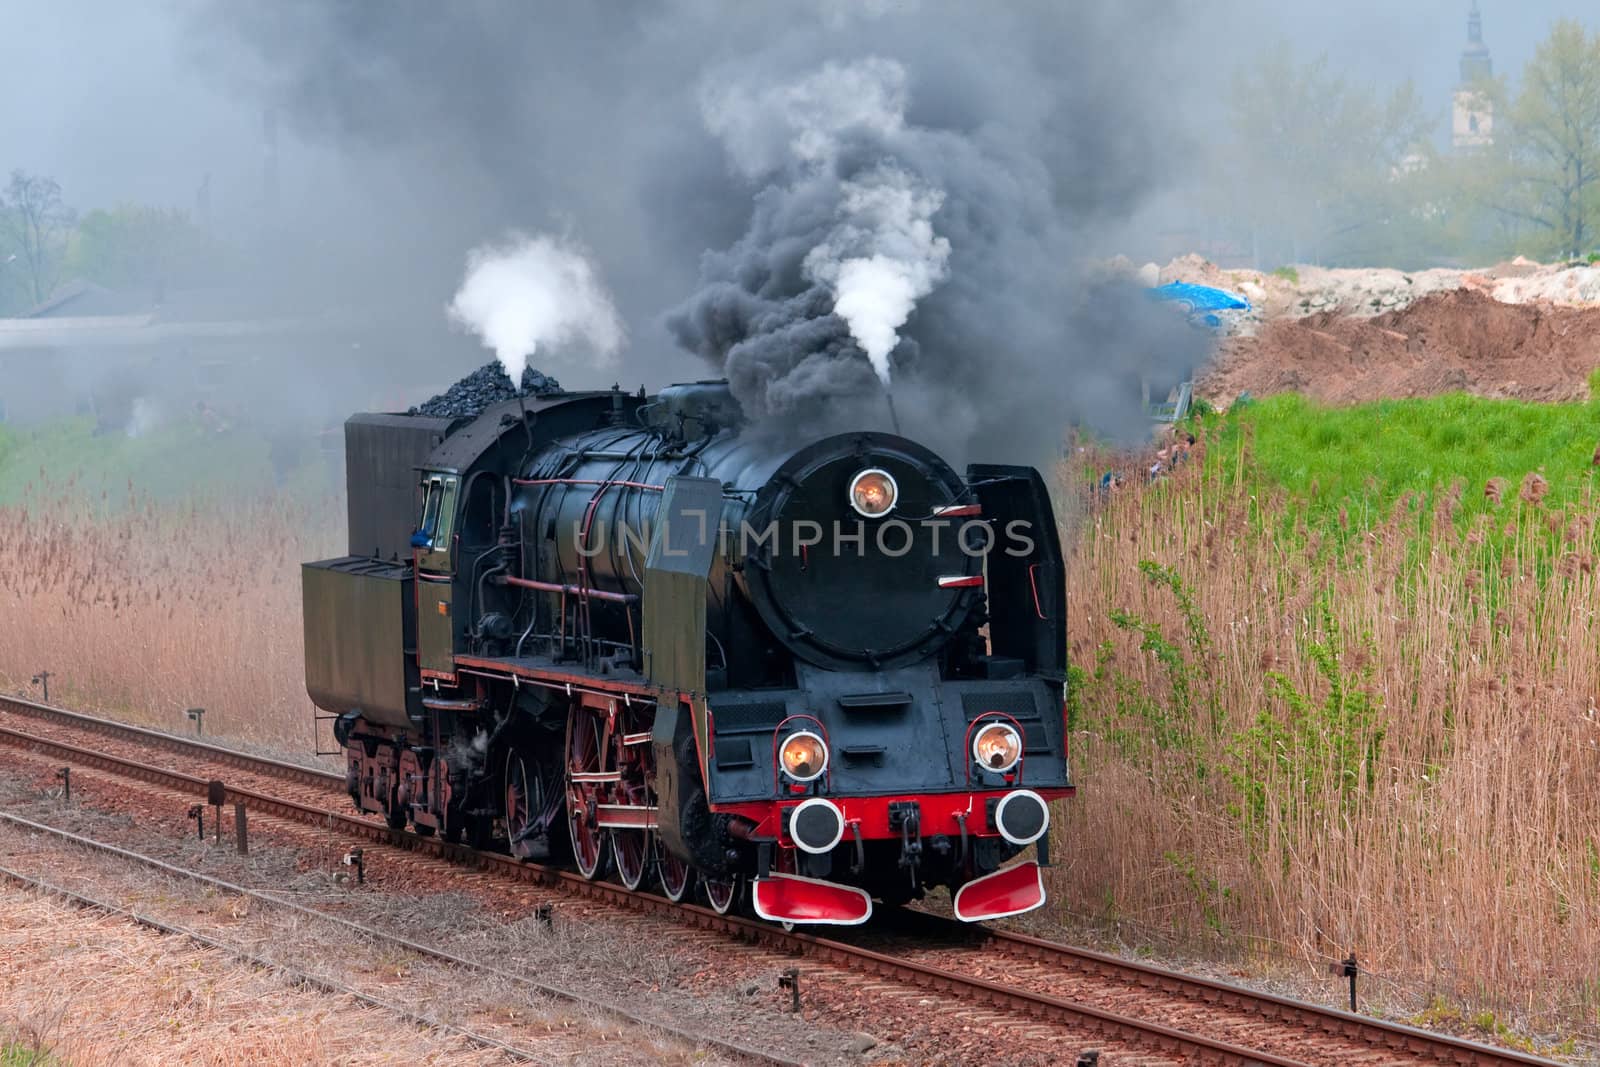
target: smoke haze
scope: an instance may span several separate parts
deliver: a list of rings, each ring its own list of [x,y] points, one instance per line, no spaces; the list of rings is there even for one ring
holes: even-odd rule
[[[287,373],[276,363],[250,395],[261,411],[339,415],[397,389],[391,408],[426,397],[481,362],[475,338],[451,329],[442,308],[460,286],[465,254],[512,231],[576,234],[605,278],[629,342],[603,380],[651,386],[725,370],[748,405],[807,432],[843,424],[884,426],[883,369],[907,431],[961,459],[1043,458],[1073,417],[1114,433],[1138,428],[1135,378],[1159,381],[1199,356],[1205,339],[1131,288],[1098,277],[1083,265],[1114,252],[1155,259],[1163,227],[1190,232],[1215,183],[1211,146],[1224,135],[1227,88],[1237,66],[1288,40],[1307,56],[1324,49],[1353,80],[1391,84],[1412,73],[1442,115],[1464,33],[1465,2],[1423,0],[1402,10],[1370,0],[1314,10],[1242,0],[1205,10],[1167,0],[1068,5],[1048,2],[744,5],[716,2],[376,4],[291,0],[258,6],[187,0],[142,9],[72,0],[21,10],[0,42],[0,93],[13,120],[2,165],[55,175],[80,209],[133,199],[189,209],[242,250],[231,282],[262,305],[309,319],[330,311],[359,322]],[[1483,1],[1485,33],[1501,70],[1516,69],[1556,15],[1589,15],[1567,0]],[[66,372],[40,366],[26,373],[42,382]]]
[[[892,382],[904,430],[962,458],[1048,457],[1071,418],[1115,434],[1141,429],[1138,377],[1170,378],[1202,357],[1206,341],[1165,308],[1118,295],[1080,270],[1107,227],[1128,217],[1164,180],[1185,139],[1140,68],[1176,64],[1175,38],[1152,30],[1182,26],[1177,5],[1146,0],[1113,10],[1065,12],[1046,2],[982,10],[958,3],[799,6],[777,21],[767,11],[720,4],[426,7],[304,4],[204,8],[199,24],[231,50],[256,53],[264,91],[303,138],[364,156],[380,155],[419,188],[484,189],[468,213],[455,192],[415,204],[413,256],[458,263],[462,248],[508,226],[544,229],[559,218],[581,237],[611,282],[632,342],[622,367],[648,385],[706,372],[683,359],[689,352],[728,376],[750,414],[793,435],[889,424],[882,388]],[[489,340],[501,352],[527,345]]]

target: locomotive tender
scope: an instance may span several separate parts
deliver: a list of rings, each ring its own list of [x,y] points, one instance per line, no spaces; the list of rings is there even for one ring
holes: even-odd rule
[[[314,704],[332,715],[355,805],[403,827],[533,859],[568,858],[586,878],[615,873],[631,889],[653,877],[670,899],[683,900],[697,881],[711,906],[724,912],[745,894],[760,917],[794,923],[862,923],[877,900],[894,905],[946,884],[961,918],[981,921],[1041,906],[1051,800],[1072,795],[1064,722],[1065,588],[1059,540],[1043,480],[1032,467],[971,465],[963,478],[929,449],[898,435],[856,431],[786,448],[747,427],[724,381],[669,386],[655,397],[613,390],[524,397],[491,405],[473,419],[361,413],[346,421],[349,556],[303,565],[306,683]],[[1039,861],[1009,863],[1032,843]]]

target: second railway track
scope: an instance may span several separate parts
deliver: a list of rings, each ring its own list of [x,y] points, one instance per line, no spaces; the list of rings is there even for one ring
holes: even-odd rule
[[[1082,1034],[1090,1044],[1109,1043],[1138,1054],[1184,1062],[1282,1065],[1359,1062],[1529,1066],[1553,1061],[1201,978],[998,929],[959,928],[933,916],[908,921],[916,936],[873,949],[831,937],[796,932],[580,877],[571,873],[388,828],[378,820],[330,809],[343,801],[343,775],[13,698],[0,698],[0,742],[108,773],[201,797],[220,768],[230,769],[229,800],[278,818],[338,831],[368,842],[432,855],[601,904],[652,914],[756,944]],[[153,752],[164,752],[166,762],[208,771],[210,778],[152,761]]]
[[[340,772],[239,751],[196,738],[190,738],[12,696],[0,696],[0,725],[10,725],[15,729],[23,721],[33,724],[30,729],[34,736],[47,739],[53,736],[52,726],[78,737],[99,736],[118,744],[145,751],[167,752],[183,757],[194,766],[211,767],[309,787],[322,794],[343,795],[346,777]]]

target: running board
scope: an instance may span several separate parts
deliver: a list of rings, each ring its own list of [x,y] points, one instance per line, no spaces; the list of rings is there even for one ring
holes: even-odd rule
[[[1041,907],[1046,899],[1041,870],[1036,862],[1026,861],[971,881],[962,886],[954,896],[954,916],[965,922],[985,921],[1024,913]]]
[[[756,914],[766,921],[805,924],[857,925],[867,921],[872,913],[872,899],[864,890],[828,881],[787,874],[773,874],[753,882],[752,900]]]

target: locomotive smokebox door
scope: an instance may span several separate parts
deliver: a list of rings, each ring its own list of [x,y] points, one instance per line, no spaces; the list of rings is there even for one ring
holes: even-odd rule
[[[673,746],[682,714],[678,693],[697,696],[692,727],[700,751],[706,751],[706,726],[702,712],[705,683],[707,581],[718,543],[723,506],[722,483],[715,478],[667,477],[651,538],[644,579],[642,634],[644,672],[651,685],[661,691],[652,740],[656,750],[659,832],[669,848],[683,856],[690,853],[681,833],[681,806],[687,795],[681,777],[690,770],[679,767]]]

